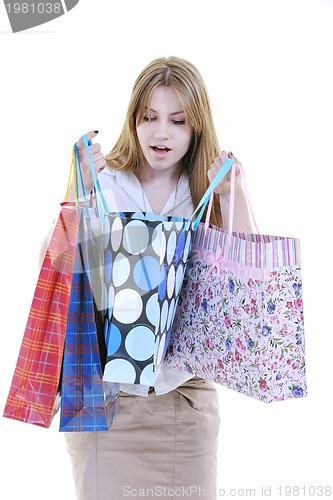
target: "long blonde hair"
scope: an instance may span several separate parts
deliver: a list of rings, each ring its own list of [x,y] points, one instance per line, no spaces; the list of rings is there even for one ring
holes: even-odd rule
[[[136,130],[137,126],[142,120],[149,105],[154,91],[160,85],[170,86],[177,94],[185,113],[193,128],[193,137],[188,151],[182,160],[183,171],[187,172],[193,205],[197,205],[209,184],[207,173],[211,164],[220,153],[218,142],[205,83],[196,67],[184,59],[172,56],[167,58],[159,58],[154,60],[144,68],[136,80],[133,88],[124,125],[116,144],[106,157],[107,164],[110,168],[127,170],[137,174],[145,161],[138,139]],[[220,204],[217,196],[215,196],[211,218],[213,224],[221,226]]]

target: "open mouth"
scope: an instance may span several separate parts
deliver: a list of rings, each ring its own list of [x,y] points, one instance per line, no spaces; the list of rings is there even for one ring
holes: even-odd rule
[[[170,151],[170,149],[166,147],[152,146],[151,146],[154,151],[159,152],[166,152]]]

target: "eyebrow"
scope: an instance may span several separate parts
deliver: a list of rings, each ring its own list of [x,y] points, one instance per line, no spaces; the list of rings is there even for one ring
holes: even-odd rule
[[[181,113],[185,114],[186,113],[182,110],[183,111],[179,111],[171,113],[170,114],[170,115],[174,116],[172,115],[183,114]],[[150,107],[150,111],[155,112],[153,113],[158,113],[157,111],[151,108]],[[148,109],[147,106],[146,109]]]

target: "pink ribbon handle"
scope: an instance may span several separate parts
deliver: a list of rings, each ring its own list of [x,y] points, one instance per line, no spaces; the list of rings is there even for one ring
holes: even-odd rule
[[[257,233],[259,233],[258,225],[256,218],[254,214],[253,206],[251,201],[247,183],[244,170],[241,164],[235,164],[231,168],[231,177],[229,215],[229,223],[228,227],[229,237],[229,245],[231,240],[233,223],[234,213],[235,191],[235,187],[236,173],[235,169],[237,165],[239,169],[242,183],[243,185],[246,199],[255,228]],[[212,192],[209,202],[206,215],[205,224],[205,233],[207,232],[209,225],[210,218],[211,214],[214,192]],[[222,217],[223,219],[222,210],[221,212]]]

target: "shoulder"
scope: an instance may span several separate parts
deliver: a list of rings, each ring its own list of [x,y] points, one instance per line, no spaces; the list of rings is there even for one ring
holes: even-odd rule
[[[134,183],[135,178],[134,174],[131,172],[120,170],[111,169],[110,167],[106,167],[98,176],[99,180],[101,184],[107,187],[111,185],[115,186],[118,185],[122,187],[125,185]]]
[[[98,176],[100,183],[102,191],[112,190],[115,195],[119,195],[121,197],[125,194],[131,197],[135,197],[138,196],[138,193],[141,193],[141,188],[139,182],[137,178],[133,173],[129,171],[119,170],[114,170],[108,167],[106,167]]]
[[[105,180],[109,178],[113,178],[117,176],[116,175],[117,171],[106,166],[98,175],[99,180]]]

